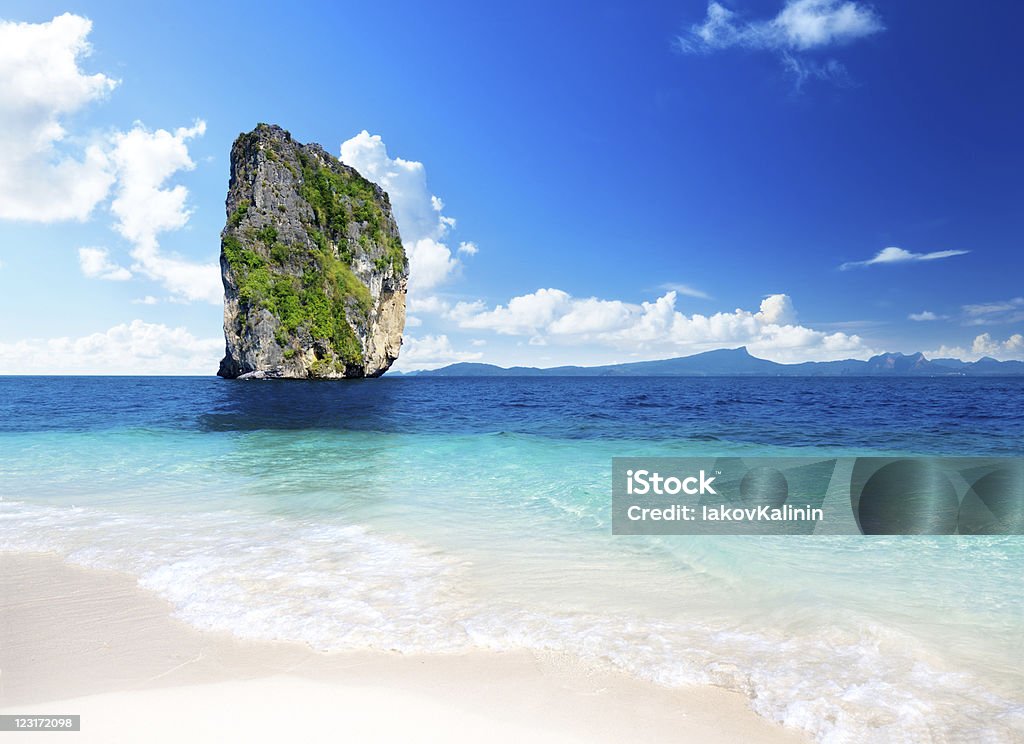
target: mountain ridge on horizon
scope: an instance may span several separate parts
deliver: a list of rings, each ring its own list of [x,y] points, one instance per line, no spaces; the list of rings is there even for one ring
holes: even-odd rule
[[[566,365],[547,368],[517,366],[507,367],[475,362],[460,362],[431,370],[416,370],[404,373],[393,371],[390,376],[433,376],[437,377],[558,376],[598,377],[631,376],[799,376],[810,377],[833,376],[1024,376],[1024,361],[1000,361],[986,355],[973,363],[953,358],[928,359],[922,351],[913,353],[889,352],[876,355],[866,360],[850,359],[820,362],[781,363],[752,356],[746,346],[718,349],[687,356],[657,360],[593,366]]]

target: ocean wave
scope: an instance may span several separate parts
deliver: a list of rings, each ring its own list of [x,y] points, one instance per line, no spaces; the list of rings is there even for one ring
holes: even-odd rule
[[[976,671],[953,667],[909,632],[879,622],[870,615],[811,610],[789,615],[776,608],[760,618],[738,608],[734,614],[711,613],[684,621],[658,612],[659,605],[607,612],[601,587],[595,586],[591,603],[558,609],[519,597],[509,588],[496,598],[474,583],[471,559],[421,542],[338,521],[269,516],[229,510],[194,513],[153,514],[78,507],[59,507],[0,501],[0,550],[57,552],[71,563],[131,573],[141,585],[169,601],[178,617],[200,629],[229,632],[244,639],[300,641],[320,650],[381,649],[412,653],[453,653],[471,649],[556,651],[573,654],[592,664],[610,667],[662,686],[715,685],[744,694],[757,714],[809,733],[822,742],[1010,742],[1024,739],[1024,691],[1001,688]],[[722,582],[724,609],[741,582]],[[697,566],[705,588],[716,566]]]

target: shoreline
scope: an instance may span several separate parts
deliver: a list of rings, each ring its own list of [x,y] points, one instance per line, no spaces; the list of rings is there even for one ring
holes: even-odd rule
[[[172,616],[170,604],[139,586],[130,575],[73,566],[53,554],[2,552],[0,560],[0,713],[81,714],[83,728],[76,741],[221,741],[225,740],[278,741],[286,737],[308,741],[335,740],[339,734],[361,741],[459,741],[612,742],[745,741],[782,744],[810,741],[805,735],[757,716],[741,695],[712,687],[665,689],[612,670],[594,670],[568,655],[479,651],[449,655],[405,655],[387,651],[319,652],[299,643],[243,641],[226,634],[197,630]]]

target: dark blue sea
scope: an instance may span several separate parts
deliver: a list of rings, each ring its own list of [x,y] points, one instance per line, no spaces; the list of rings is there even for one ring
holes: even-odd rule
[[[296,429],[464,435],[512,434],[559,439],[649,440],[662,446],[671,442],[722,442],[724,446],[836,448],[845,451],[978,455],[1021,455],[1024,451],[1024,377],[988,378],[403,378],[342,382],[266,381],[244,384],[212,378],[0,377],[0,432],[172,429],[217,433]]]

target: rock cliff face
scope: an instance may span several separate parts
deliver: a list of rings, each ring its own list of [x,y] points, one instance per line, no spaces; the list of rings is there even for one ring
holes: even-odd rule
[[[377,376],[385,372],[398,356],[404,326],[408,263],[386,193],[315,144],[301,145],[280,127],[261,124],[254,131],[239,136],[232,147],[229,190],[226,201],[227,223],[221,235],[220,263],[225,294],[224,307],[226,354],[217,373],[222,377],[335,378]]]

